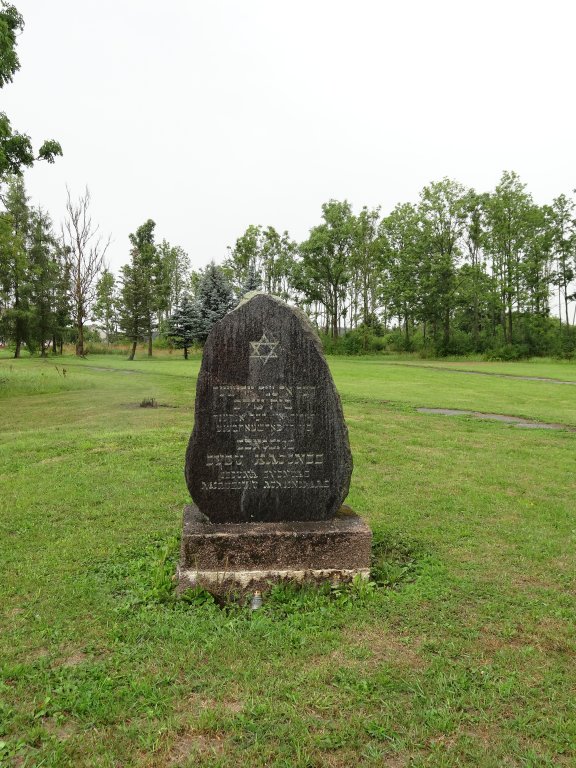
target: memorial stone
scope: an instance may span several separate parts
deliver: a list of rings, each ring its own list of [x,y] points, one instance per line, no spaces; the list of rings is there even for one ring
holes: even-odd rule
[[[327,519],[334,516],[348,492],[352,467],[348,436],[340,402],[316,332],[303,313],[266,294],[253,294],[215,326],[206,344],[197,385],[195,423],[186,458],[186,479],[192,498],[212,523],[266,522]]]
[[[262,589],[277,580],[316,581],[369,575],[371,532],[362,520],[342,503],[348,492],[352,468],[348,436],[340,402],[316,332],[304,314],[269,294],[251,293],[213,328],[206,343],[197,384],[194,427],[186,455],[185,476],[194,504],[185,508],[178,581],[181,589],[198,585],[220,594],[257,588]]]

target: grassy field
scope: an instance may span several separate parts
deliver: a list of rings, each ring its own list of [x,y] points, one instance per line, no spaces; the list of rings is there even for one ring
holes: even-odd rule
[[[527,375],[575,382],[575,363],[474,363],[335,358],[330,361],[348,422],[355,466],[349,503],[369,521],[375,533],[375,580],[371,585],[320,591],[276,590],[255,615],[238,606],[223,611],[201,594],[175,599],[172,587],[182,509],[188,498],[183,479],[183,456],[192,425],[195,380],[200,361],[167,356],[130,363],[118,356],[14,361],[0,358],[0,766],[193,767],[347,768],[351,766],[523,766],[576,766],[576,432],[524,430],[506,424],[417,413],[416,406],[462,408],[515,415],[576,426],[576,386],[513,378]],[[483,376],[454,373],[454,368],[509,375]],[[154,397],[160,408],[140,409],[141,399]]]

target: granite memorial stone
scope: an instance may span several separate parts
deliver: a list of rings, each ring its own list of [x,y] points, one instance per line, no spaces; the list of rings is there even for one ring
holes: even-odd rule
[[[348,493],[352,464],[347,431],[339,399],[317,335],[304,314],[268,294],[253,294],[216,325],[206,343],[197,386],[194,429],[186,456],[186,480],[193,500],[212,523],[224,523],[320,520],[333,517]]]
[[[186,455],[185,476],[194,504],[185,508],[180,564],[178,574],[180,589],[199,585],[219,594],[265,587],[277,580],[316,581],[369,575],[371,532],[364,522],[342,503],[348,492],[352,469],[352,459],[341,404],[315,330],[302,312],[265,293],[248,294],[238,307],[214,326],[206,343],[197,384],[194,427]]]

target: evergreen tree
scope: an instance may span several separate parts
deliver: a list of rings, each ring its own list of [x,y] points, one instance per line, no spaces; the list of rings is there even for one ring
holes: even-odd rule
[[[188,349],[201,340],[203,327],[201,316],[201,308],[198,301],[185,294],[169,319],[169,327],[168,336],[176,348],[184,349],[184,358],[188,360]]]
[[[30,328],[30,306],[29,302],[30,286],[29,277],[30,277],[27,245],[30,211],[22,177],[11,177],[4,200],[6,211],[3,215],[3,245],[0,255],[0,279],[4,296],[5,310],[2,317],[2,324],[5,335],[14,342],[15,348],[14,357],[19,359],[22,344],[28,341]]]
[[[248,293],[253,291],[257,291],[261,289],[261,279],[257,273],[254,265],[250,264],[247,275],[246,279],[241,288],[240,297]]]
[[[200,310],[200,327],[199,342],[204,343],[213,325],[227,314],[234,306],[234,301],[232,288],[221,267],[217,266],[212,261],[206,268],[199,282],[196,297],[198,301]]]
[[[53,333],[56,320],[54,294],[54,286],[57,281],[59,267],[55,254],[56,239],[53,233],[50,217],[40,209],[31,210],[30,223],[29,262],[30,301],[31,309],[29,339],[29,343],[40,348],[41,356],[45,357]]]

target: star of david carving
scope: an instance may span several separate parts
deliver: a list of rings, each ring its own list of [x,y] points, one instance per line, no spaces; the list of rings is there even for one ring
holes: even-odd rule
[[[264,365],[272,358],[278,358],[276,352],[279,342],[275,341],[272,336],[270,336],[265,332],[263,332],[262,337],[257,341],[250,341],[251,350],[250,359],[261,359]]]

